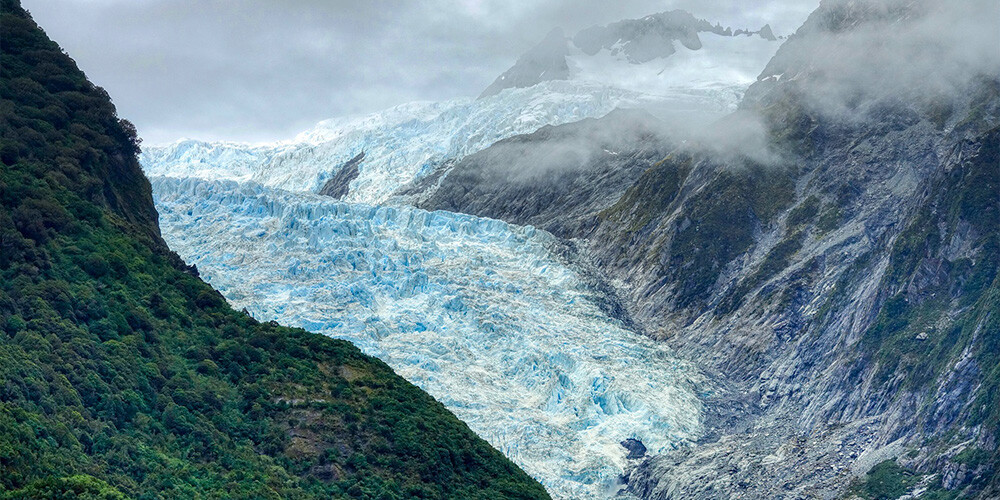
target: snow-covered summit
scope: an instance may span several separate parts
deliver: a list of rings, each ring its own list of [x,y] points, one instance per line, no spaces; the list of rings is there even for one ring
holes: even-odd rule
[[[697,18],[685,11],[674,10],[582,30],[571,38],[564,37],[561,31],[555,29],[538,45],[520,57],[512,67],[498,77],[480,96],[487,97],[511,88],[522,88],[553,80],[573,80],[588,81],[653,93],[688,83],[682,78],[675,77],[673,73],[679,69],[682,77],[698,74],[701,81],[729,85],[734,84],[749,85],[777,49],[777,38],[768,24],[756,31],[726,27]],[[700,73],[705,69],[700,60],[719,57],[724,66],[743,74]],[[636,72],[644,76],[633,85],[621,85],[633,78]],[[707,55],[692,57],[688,52],[704,51]],[[681,61],[668,62],[670,57],[679,53]]]

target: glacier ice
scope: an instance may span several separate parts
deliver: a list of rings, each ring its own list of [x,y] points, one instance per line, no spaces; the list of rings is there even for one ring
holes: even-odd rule
[[[185,139],[166,146],[145,147],[139,159],[148,175],[250,181],[269,187],[287,190],[316,192],[350,159],[364,151],[365,157],[344,201],[373,204],[393,203],[393,193],[448,162],[482,150],[498,141],[515,135],[531,133],[546,125],[556,125],[603,116],[617,108],[643,108],[674,121],[684,121],[693,115],[718,116],[734,109],[747,84],[741,80],[728,83],[657,87],[657,93],[645,93],[635,90],[644,80],[635,80],[632,90],[625,90],[590,81],[549,81],[527,88],[508,89],[488,98],[410,103],[371,115],[328,120],[288,141],[258,145]],[[650,67],[629,68],[640,77],[650,71]],[[608,74],[614,74],[619,68],[611,64]]]
[[[406,104],[381,112],[363,116],[327,120],[289,141],[256,145],[220,142],[205,142],[187,139],[165,146],[144,148],[140,160],[147,175],[252,181],[265,186],[294,191],[317,191],[346,162],[364,150],[366,155],[344,201],[374,204],[387,202],[393,192],[448,160],[458,159],[487,147],[497,141],[515,135],[533,132],[543,126],[561,124],[604,115],[618,107],[637,107],[654,98],[642,94],[589,83],[549,82],[532,88],[518,89],[482,100],[462,99],[440,102],[419,102]]]
[[[546,232],[462,214],[341,202],[322,196],[271,189],[251,182],[153,177],[153,187],[164,239],[237,308],[246,307],[257,319],[280,322],[351,341],[441,401],[470,427],[536,478],[557,498],[597,498],[609,496],[626,463],[626,450],[618,443],[627,438],[640,439],[653,454],[688,443],[700,434],[700,404],[693,389],[698,373],[652,340],[625,329],[596,306],[593,294],[572,264],[558,257],[558,241]]]

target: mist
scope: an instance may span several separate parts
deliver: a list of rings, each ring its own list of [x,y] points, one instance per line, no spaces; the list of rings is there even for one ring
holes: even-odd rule
[[[600,167],[603,163],[622,155],[627,156],[645,148],[658,147],[677,142],[679,122],[673,123],[664,121],[642,110],[634,109],[618,109],[599,119],[590,119],[564,125],[544,127],[535,133],[503,140],[469,158],[485,174],[493,178],[525,183],[545,177],[561,176]]]
[[[826,120],[862,122],[886,106],[905,106],[922,113],[961,110],[983,79],[1000,81],[1000,2],[993,0],[962,0],[955,2],[934,2],[927,0],[824,0],[799,30],[782,45],[749,91],[740,110],[704,126],[691,127],[683,138],[683,148],[712,157],[723,164],[738,165],[746,161],[767,165],[783,165],[792,160],[774,146],[769,122],[761,113],[771,102],[769,98],[783,99],[789,91],[805,110]]]
[[[794,83],[803,94],[805,103],[813,110],[828,116],[847,118],[863,116],[871,106],[886,100],[910,101],[918,105],[935,104],[939,105],[962,99],[979,77],[1000,78],[1000,3],[995,0],[964,0],[944,2],[925,0],[825,0],[793,37],[788,40],[762,74],[762,78]]]

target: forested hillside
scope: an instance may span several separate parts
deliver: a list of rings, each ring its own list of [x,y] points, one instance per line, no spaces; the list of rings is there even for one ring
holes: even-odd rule
[[[14,0],[3,0],[0,40],[0,364],[0,498],[548,498],[543,488],[481,439],[432,398],[350,344],[271,323],[261,323],[233,309],[161,241],[149,186],[135,159],[140,145],[133,125],[119,118],[106,92],[92,83]]]

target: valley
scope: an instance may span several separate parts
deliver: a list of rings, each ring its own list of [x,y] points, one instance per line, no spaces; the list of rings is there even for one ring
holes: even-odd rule
[[[567,31],[553,29],[475,96],[416,101],[378,111],[330,118],[285,139],[258,143],[190,138],[140,147],[135,128],[11,0],[2,0],[15,36],[4,40],[3,62],[22,76],[6,81],[0,186],[1,355],[13,368],[0,368],[0,470],[1,491],[88,488],[140,499],[159,491],[220,493],[241,468],[254,478],[237,483],[241,497],[445,498],[895,500],[1000,499],[1000,29],[980,19],[1000,19],[1000,6],[989,0],[823,0],[794,33],[729,27],[678,9]],[[32,61],[53,60],[64,77],[47,79]],[[157,462],[196,473],[174,484]]]
[[[641,441],[652,454],[691,444],[701,434],[697,371],[672,355],[666,347],[627,329],[603,312],[597,302],[606,299],[588,283],[557,239],[542,231],[460,214],[337,202],[326,197],[277,191],[244,183],[153,178],[153,188],[165,241],[233,304],[261,320],[272,320],[352,342],[437,398],[480,435],[561,498],[596,497],[615,488],[626,463],[627,450],[618,443],[630,438]]]

